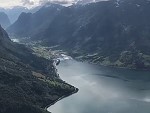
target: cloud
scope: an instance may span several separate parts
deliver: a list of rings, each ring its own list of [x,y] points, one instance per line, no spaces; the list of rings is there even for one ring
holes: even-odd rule
[[[82,4],[86,3],[93,2],[97,1],[95,2],[100,1],[107,1],[105,0],[0,0],[0,7],[8,8],[16,6],[25,6],[29,8],[32,8],[30,7],[46,4],[48,2],[53,3],[65,5],[68,6],[66,5],[71,5],[73,3],[82,3],[80,4],[84,3]]]
[[[70,1],[60,1],[56,0],[51,2],[54,2],[52,3],[61,4],[66,4],[70,3]],[[73,2],[71,2],[71,3],[72,3]]]
[[[34,5],[34,1],[28,0],[21,0],[22,4],[25,5]]]
[[[85,4],[86,3],[93,2],[95,0],[78,0],[77,3]]]
[[[85,4],[93,2],[94,2],[107,1],[109,0],[77,0],[75,1],[79,4]]]
[[[40,0],[39,2],[40,4],[44,4],[48,2],[50,3],[63,4],[69,4],[74,2],[74,0]]]
[[[13,6],[17,6],[22,5],[20,2],[20,0],[0,0],[0,7],[7,8],[9,8]]]
[[[50,3],[63,4],[61,5],[66,4],[72,4],[73,3],[84,4],[92,2],[104,1],[108,1],[106,0],[40,0],[39,3],[40,4],[44,4],[48,2]]]

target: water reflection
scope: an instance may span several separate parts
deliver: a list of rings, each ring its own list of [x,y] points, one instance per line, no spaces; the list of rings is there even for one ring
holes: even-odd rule
[[[82,63],[71,60],[69,61],[70,60],[63,62],[58,66],[58,71],[61,77],[64,80],[75,86],[79,88],[79,92],[78,93],[73,95],[58,102],[54,105],[49,108],[48,110],[54,113],[150,113],[150,72],[138,71],[119,69],[108,68],[100,67],[92,65],[86,63]]]

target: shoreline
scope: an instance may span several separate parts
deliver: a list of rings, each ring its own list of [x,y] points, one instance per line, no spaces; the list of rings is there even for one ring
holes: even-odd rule
[[[61,100],[74,94],[78,92],[79,90],[79,89],[73,86],[75,88],[74,91],[68,94],[62,96],[57,99],[53,102],[46,106],[44,110],[51,113],[51,112],[47,110],[48,108],[56,103]],[[59,78],[63,81],[60,77],[57,71],[56,65],[57,66],[55,61],[54,60],[53,64],[56,70],[55,70],[58,75]],[[65,80],[64,82],[66,83]],[[68,83],[67,82],[67,84],[68,84]]]
[[[66,95],[62,96],[50,104],[45,107],[45,111],[48,111],[50,113],[51,113],[51,112],[47,110],[47,109],[56,103],[61,100],[74,94],[78,92],[79,90],[80,89],[76,88],[75,89],[73,92]]]
[[[124,67],[122,66],[118,67],[120,66],[110,65],[106,65],[97,63],[91,62],[87,60],[78,59],[74,58],[76,61],[80,62],[84,62],[90,64],[104,67],[108,68],[121,69],[131,70],[140,71],[150,71],[150,69],[143,69],[145,68],[141,69],[134,68],[128,67]]]
[[[79,90],[79,89],[73,86],[75,89],[74,91],[66,95],[64,95],[60,97],[53,102],[46,106],[45,109],[46,111],[52,113],[46,109],[48,109],[48,108],[56,103],[61,100],[74,94],[78,92]],[[52,60],[54,60],[53,64],[56,70],[55,70],[59,78],[61,79],[59,75],[56,67],[57,65],[56,66],[57,61],[56,63],[54,59]],[[60,64],[58,64],[58,65],[59,65]],[[65,82],[65,81],[64,80],[64,82]]]

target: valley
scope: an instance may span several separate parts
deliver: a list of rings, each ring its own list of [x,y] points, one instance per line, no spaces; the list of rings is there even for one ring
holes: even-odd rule
[[[91,62],[100,65],[124,68],[150,70],[150,47],[149,45],[150,41],[149,14],[150,2],[146,0],[119,0],[121,1],[113,0],[105,1],[93,3],[82,5],[79,4],[66,7],[56,4],[50,4],[41,8],[40,10],[34,13],[22,13],[16,22],[6,29],[10,36],[19,37],[17,38],[26,37],[30,37],[28,41],[39,41],[43,45],[48,47],[55,46],[59,49],[63,50],[70,54],[72,57],[76,57],[80,60]],[[34,18],[38,18],[37,20]]]
[[[26,0],[15,0],[14,2],[8,1],[1,0],[0,3],[0,113],[149,113],[150,109],[150,26],[150,0],[78,0]]]

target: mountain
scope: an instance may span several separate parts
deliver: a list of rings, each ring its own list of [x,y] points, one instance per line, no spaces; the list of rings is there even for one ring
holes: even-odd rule
[[[0,8],[1,13],[2,12],[5,12],[8,16],[10,20],[11,23],[13,23],[18,19],[19,15],[23,12],[27,12],[30,11],[26,8],[21,6],[15,6],[15,7],[8,9]]]
[[[61,80],[58,76],[53,65],[53,61],[47,60],[33,55],[31,50],[21,45],[11,42],[6,32],[0,27],[0,93],[0,113],[47,113],[45,107],[51,104],[60,98],[71,94],[75,91],[75,88]]]
[[[62,8],[60,11],[49,24],[46,30],[39,30],[34,34],[30,35],[32,40],[41,40],[45,44],[50,46],[55,45],[60,45],[60,48],[68,51],[73,56],[81,60],[86,60],[90,62],[95,63],[102,65],[108,66],[123,67],[138,69],[150,69],[150,44],[149,46],[150,40],[150,26],[149,22],[150,16],[150,1],[146,0],[109,0],[111,1],[106,1],[93,3],[85,5],[73,5],[69,7]],[[18,36],[26,36],[26,34],[22,32],[18,32],[21,27],[17,27],[15,24],[8,28],[8,32],[13,33]],[[23,19],[20,17],[16,23],[21,23]]]
[[[10,27],[10,21],[8,17],[4,12],[0,12],[0,23],[2,27],[6,29],[9,25]]]
[[[19,15],[23,12],[30,13],[28,12],[33,13],[34,13],[39,10],[42,6],[39,6],[29,9],[25,7],[19,6],[14,6],[16,7],[6,9],[2,8],[0,8],[0,12],[3,12],[7,14],[9,18],[11,23],[13,23],[18,19]]]
[[[22,13],[19,17],[17,21],[11,26],[7,29],[8,32],[13,35],[17,34],[17,36],[24,37],[31,37],[31,36],[36,34],[40,31],[44,31],[49,25],[54,18],[59,12],[63,7],[63,6],[55,4],[47,4],[45,5],[41,8],[41,9],[34,13]]]

